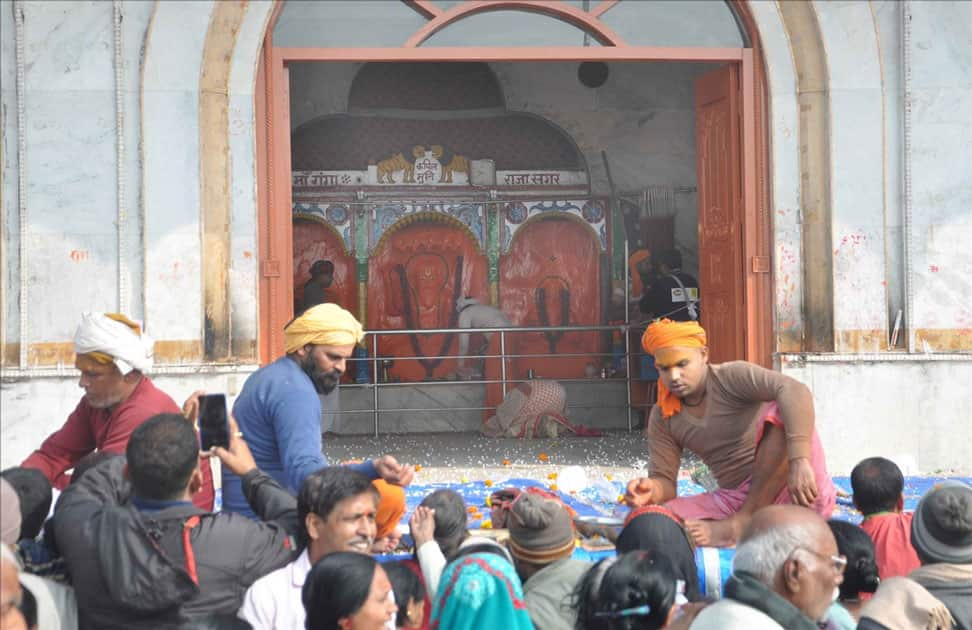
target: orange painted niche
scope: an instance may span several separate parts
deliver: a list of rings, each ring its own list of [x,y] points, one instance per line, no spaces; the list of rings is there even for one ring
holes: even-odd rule
[[[469,295],[488,304],[487,261],[473,238],[464,228],[445,222],[419,219],[398,229],[392,226],[369,261],[368,304],[368,331],[388,329],[430,329],[455,327],[455,302],[458,296]],[[411,335],[382,335],[378,334],[378,355],[394,362],[388,370],[389,378],[407,382],[444,378],[455,372],[458,341],[455,334]],[[445,359],[431,358],[438,356],[449,356]]]
[[[334,280],[327,293],[331,301],[356,314],[358,309],[358,290],[355,272],[355,258],[347,252],[339,235],[327,225],[312,220],[294,219],[293,224],[294,313],[299,313],[302,309],[304,285],[310,278],[310,267],[316,260],[331,260],[335,267]]]
[[[560,217],[544,217],[530,221],[516,232],[509,251],[500,261],[500,301],[502,309],[517,326],[596,325],[600,320],[599,272],[600,267],[599,246],[596,236],[590,228],[572,219]],[[525,378],[529,369],[533,369],[536,376],[548,378],[580,378],[585,376],[585,367],[590,361],[598,368],[608,357],[590,356],[599,349],[599,333],[593,331],[580,333],[545,333],[536,332],[516,334],[512,346],[522,357],[514,362],[515,377]],[[529,355],[559,355],[554,357],[530,357]],[[562,356],[576,353],[583,356]]]

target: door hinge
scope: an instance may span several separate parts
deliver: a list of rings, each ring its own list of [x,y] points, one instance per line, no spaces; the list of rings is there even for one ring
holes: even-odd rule
[[[770,258],[767,256],[751,256],[751,269],[753,273],[770,273]]]

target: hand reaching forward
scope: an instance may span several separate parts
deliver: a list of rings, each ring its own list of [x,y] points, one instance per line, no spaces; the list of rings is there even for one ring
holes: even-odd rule
[[[400,464],[392,455],[385,455],[377,459],[373,460],[373,464],[380,478],[390,483],[404,487],[410,484],[414,477],[414,467]]]

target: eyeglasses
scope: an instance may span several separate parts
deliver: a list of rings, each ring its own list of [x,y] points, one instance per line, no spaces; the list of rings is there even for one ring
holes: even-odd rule
[[[648,604],[639,606],[615,611],[605,611],[593,613],[595,617],[601,617],[614,618],[634,616],[648,616],[651,612],[651,608]]]
[[[830,562],[833,570],[838,574],[843,574],[844,571],[848,563],[846,557],[842,555],[828,555],[817,552],[807,547],[798,547],[793,551],[802,550],[806,551],[820,558]]]

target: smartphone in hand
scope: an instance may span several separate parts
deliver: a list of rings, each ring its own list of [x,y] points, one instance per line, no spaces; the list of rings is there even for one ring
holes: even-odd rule
[[[224,393],[199,396],[199,411],[198,420],[200,444],[201,451],[208,451],[214,446],[219,446],[225,448],[229,448],[229,432],[228,415],[226,399]]]

